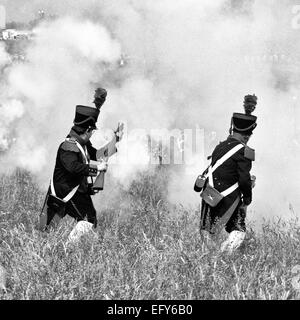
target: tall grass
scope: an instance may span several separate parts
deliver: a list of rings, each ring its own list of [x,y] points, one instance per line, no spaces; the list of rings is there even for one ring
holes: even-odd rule
[[[198,233],[199,217],[199,209],[168,205],[166,198],[166,169],[161,169],[159,173],[141,174],[126,192],[122,192],[122,198],[128,203],[126,215],[116,208],[99,212],[99,226],[97,230],[97,239],[86,236],[77,246],[66,246],[65,241],[74,224],[72,219],[64,218],[58,228],[48,233],[42,233],[36,230],[39,212],[44,200],[44,196],[29,173],[17,170],[12,176],[0,176],[0,263],[7,271],[7,291],[0,292],[0,299],[176,299],[299,299],[299,292],[292,285],[293,274],[292,267],[300,263],[299,255],[300,229],[297,219],[288,222],[276,221],[265,221],[260,233],[254,232],[250,225],[244,246],[233,255],[222,254],[218,250],[205,248]]]

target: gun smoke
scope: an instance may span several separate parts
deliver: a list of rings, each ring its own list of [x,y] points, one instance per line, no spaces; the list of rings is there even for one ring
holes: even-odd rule
[[[205,149],[193,155],[185,169],[170,174],[169,197],[172,202],[197,204],[200,196],[192,192],[195,177],[205,168],[205,157],[209,155],[216,144],[227,137],[232,112],[242,112],[243,95],[255,93],[258,97],[258,105],[254,114],[258,116],[258,125],[248,145],[256,149],[256,160],[253,164],[252,173],[258,176],[250,212],[252,218],[288,215],[291,207],[297,213],[300,209],[300,202],[296,196],[300,191],[300,183],[296,177],[300,153],[298,141],[297,122],[299,118],[297,93],[299,85],[295,55],[299,46],[297,39],[298,31],[291,27],[292,11],[292,1],[267,0],[263,1],[193,0],[175,1],[171,0],[149,1],[128,0],[78,1],[2,1],[14,19],[20,21],[40,8],[58,15],[57,20],[45,22],[34,29],[35,37],[26,50],[26,61],[21,64],[9,64],[7,54],[1,44],[0,49],[0,66],[2,75],[0,101],[0,148],[5,151],[0,158],[1,172],[20,166],[34,172],[45,189],[51,176],[58,144],[63,140],[72,123],[76,104],[91,105],[93,92],[96,86],[100,85],[108,89],[108,97],[99,117],[100,131],[92,138],[96,147],[102,140],[101,133],[105,132],[105,128],[115,128],[119,120],[126,121],[129,134],[131,129],[204,129]],[[138,160],[111,166],[111,175],[119,181],[128,184],[138,171],[147,169],[148,152],[145,141],[134,139],[127,144],[127,154],[134,155]],[[124,65],[120,68],[120,58],[124,55]],[[16,6],[23,14],[21,18],[15,10]],[[124,148],[120,142],[120,160]],[[281,55],[282,59],[267,59]]]

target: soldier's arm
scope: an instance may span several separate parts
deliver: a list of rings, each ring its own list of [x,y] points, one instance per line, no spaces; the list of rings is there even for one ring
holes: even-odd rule
[[[238,152],[236,158],[237,162],[238,180],[239,187],[241,191],[243,196],[243,200],[245,205],[249,205],[252,201],[252,193],[251,180],[250,171],[252,167],[252,160],[249,156],[245,156],[245,148],[242,148],[240,152]]]
[[[97,151],[97,149],[93,147],[91,142],[89,140],[87,144],[86,143],[87,150],[90,156],[90,159],[96,161],[97,161],[96,155]]]
[[[65,169],[70,173],[75,175],[90,176],[96,176],[97,174],[97,166],[95,165],[82,163],[80,160],[81,155],[80,151],[76,145],[71,143],[64,142],[61,146],[59,152],[59,156],[62,164]]]

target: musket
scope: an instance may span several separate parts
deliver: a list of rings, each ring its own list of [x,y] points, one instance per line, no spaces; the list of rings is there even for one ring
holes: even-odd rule
[[[92,187],[92,190],[95,192],[102,191],[104,188],[104,181],[105,173],[106,171],[102,170],[104,171],[100,171],[96,178]],[[107,159],[103,159],[101,160],[107,162],[108,158]]]
[[[119,122],[113,138],[112,140],[106,143],[101,147],[97,150],[96,157],[98,161],[102,161],[107,162],[110,157],[117,152],[116,144],[119,140],[124,128],[124,124],[120,122]],[[92,188],[94,192],[102,191],[104,188],[105,172],[107,171],[100,171],[100,172],[96,178]]]

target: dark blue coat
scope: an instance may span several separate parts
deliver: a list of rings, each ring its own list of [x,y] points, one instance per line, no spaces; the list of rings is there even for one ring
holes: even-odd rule
[[[53,178],[55,191],[57,196],[61,198],[65,197],[75,186],[80,185],[80,186],[77,192],[84,193],[88,193],[88,183],[87,178],[88,176],[95,177],[97,174],[97,168],[95,165],[87,164],[85,161],[81,151],[77,146],[75,140],[80,141],[79,137],[76,133],[71,131],[71,132],[68,136],[71,140],[62,142],[58,148]],[[88,160],[96,160],[96,150],[89,141],[86,145],[88,154]]]
[[[221,192],[238,182],[239,187],[233,192],[222,199],[216,207],[211,207],[202,200],[201,217],[201,228],[209,231],[217,220],[217,219],[222,217],[238,197],[241,199],[238,206],[234,212],[231,221],[228,222],[226,231],[241,230],[245,229],[244,222],[243,220],[238,226],[238,222],[234,222],[233,220],[238,220],[238,214],[239,208],[242,203],[249,205],[252,200],[252,192],[250,171],[252,166],[252,162],[254,159],[254,151],[245,145],[216,169],[213,173],[214,188]],[[230,136],[225,140],[217,145],[212,154],[212,165],[230,150],[241,142],[231,136]],[[194,190],[197,192],[201,191],[195,185]],[[206,174],[207,170],[203,173]]]

